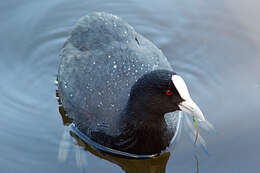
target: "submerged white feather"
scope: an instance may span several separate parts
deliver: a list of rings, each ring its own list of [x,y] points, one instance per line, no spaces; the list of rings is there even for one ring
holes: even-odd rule
[[[194,126],[190,117],[186,116],[184,116],[184,127],[186,135],[188,135],[190,139],[192,144],[197,147],[201,149],[206,153],[208,153],[207,149],[207,145],[205,140],[204,139],[200,134],[199,132],[198,136],[197,141],[195,144],[194,141],[196,137],[196,131]]]
[[[58,158],[59,161],[64,162],[67,158],[69,152],[70,144],[71,146],[70,139],[69,128],[66,127],[63,134],[62,138],[59,145]]]

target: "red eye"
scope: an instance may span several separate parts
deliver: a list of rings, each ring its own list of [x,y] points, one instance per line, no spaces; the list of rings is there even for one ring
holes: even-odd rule
[[[169,90],[166,90],[165,94],[169,96],[173,94],[173,91]]]

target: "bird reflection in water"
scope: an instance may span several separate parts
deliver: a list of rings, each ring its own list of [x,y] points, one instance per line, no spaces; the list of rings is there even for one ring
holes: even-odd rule
[[[166,166],[171,152],[167,152],[157,157],[148,159],[134,159],[121,157],[105,153],[101,151],[96,150],[89,145],[84,141],[79,138],[76,134],[71,131],[70,132],[71,136],[76,140],[77,144],[94,155],[98,157],[109,161],[116,164],[122,168],[126,173],[145,173],[143,172],[152,173],[165,173]]]

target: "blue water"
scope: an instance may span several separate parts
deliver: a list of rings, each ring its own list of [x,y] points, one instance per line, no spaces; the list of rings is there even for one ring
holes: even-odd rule
[[[75,140],[71,137],[66,141],[69,147],[68,158],[63,162],[58,160],[59,147],[65,129],[58,111],[58,105],[55,95],[56,87],[54,83],[57,72],[59,52],[73,26],[78,19],[89,12],[98,11],[110,12],[119,16],[128,22],[138,31],[155,43],[165,53],[175,70],[183,76],[194,100],[200,107],[209,121],[215,126],[217,134],[209,134],[201,132],[207,143],[209,156],[193,147],[192,143],[185,133],[181,134],[179,141],[169,158],[166,168],[166,172],[196,172],[197,162],[194,156],[195,154],[198,160],[199,172],[237,172],[259,172],[260,150],[259,126],[260,70],[260,26],[258,19],[260,3],[256,0],[248,2],[240,0],[196,1],[165,0],[152,2],[147,0],[106,1],[102,0],[82,1],[57,0],[35,1],[31,0],[23,1],[11,0],[0,4],[0,17],[1,21],[0,34],[0,102],[1,118],[0,135],[1,139],[0,146],[0,162],[1,172],[39,172],[125,172],[116,164],[97,157],[76,144]],[[79,152],[86,156],[86,164],[81,169],[76,161]]]

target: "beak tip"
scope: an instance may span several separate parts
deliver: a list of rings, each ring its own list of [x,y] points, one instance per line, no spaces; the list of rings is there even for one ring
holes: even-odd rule
[[[195,117],[198,117],[196,118],[200,121],[206,121],[206,120],[203,114],[199,108],[197,109],[198,111]]]
[[[204,118],[199,118],[198,120],[202,122],[206,121],[207,120],[203,117]]]
[[[181,110],[189,114],[194,116],[197,120],[202,121],[206,121],[206,120],[203,114],[199,108],[192,100],[190,100],[182,102],[179,106]]]

